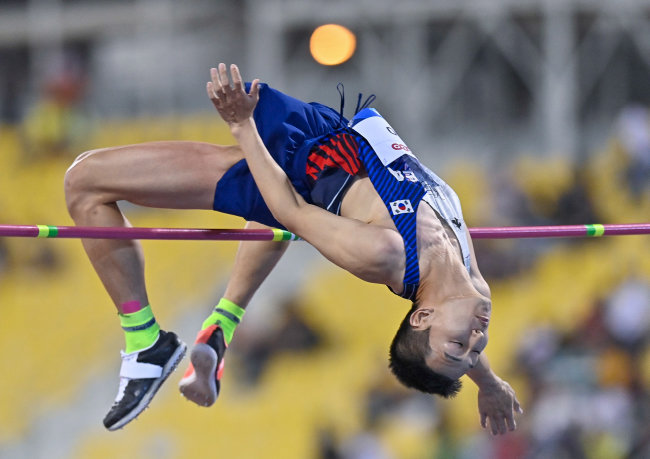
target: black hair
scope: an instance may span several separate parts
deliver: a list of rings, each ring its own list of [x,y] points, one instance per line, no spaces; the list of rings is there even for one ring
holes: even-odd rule
[[[403,385],[426,393],[435,394],[445,398],[454,397],[462,387],[461,380],[455,380],[431,370],[426,364],[425,357],[430,351],[428,330],[414,330],[410,323],[411,314],[417,309],[417,304],[413,303],[412,307],[403,320],[390,346],[390,357],[389,366],[392,372]]]

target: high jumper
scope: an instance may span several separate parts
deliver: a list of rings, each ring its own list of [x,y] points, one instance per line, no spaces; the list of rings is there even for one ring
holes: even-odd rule
[[[421,391],[451,397],[461,388],[459,378],[466,373],[479,387],[478,402],[481,425],[499,435],[516,428],[515,413],[522,411],[513,389],[490,368],[485,351],[492,308],[490,289],[480,272],[457,194],[439,177],[420,162],[386,120],[374,109],[361,106],[350,121],[329,106],[296,100],[256,80],[245,85],[236,65],[211,68],[206,93],[236,139],[237,145],[225,146],[194,142],[166,141],[107,148],[85,152],[74,161],[64,177],[68,210],[77,226],[110,227],[131,226],[116,204],[121,200],[149,207],[181,209],[210,209],[246,218],[248,229],[283,228],[312,244],[327,259],[364,281],[387,285],[391,292],[411,302],[390,347],[390,368],[402,384]],[[118,395],[103,423],[110,430],[120,429],[146,408],[157,390],[181,360],[187,347],[174,333],[161,330],[150,307],[144,277],[144,258],[138,242],[131,239],[82,239],[86,253],[118,311],[126,339]],[[218,397],[226,350],[252,296],[283,254],[289,242],[241,241],[223,298],[204,322],[191,353],[191,363],[180,383],[180,393],[200,406],[211,406]]]

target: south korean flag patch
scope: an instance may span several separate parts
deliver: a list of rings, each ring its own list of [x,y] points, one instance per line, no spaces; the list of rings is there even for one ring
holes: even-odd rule
[[[391,211],[393,215],[398,215],[408,213],[414,213],[413,207],[409,199],[404,200],[399,200],[390,202]]]

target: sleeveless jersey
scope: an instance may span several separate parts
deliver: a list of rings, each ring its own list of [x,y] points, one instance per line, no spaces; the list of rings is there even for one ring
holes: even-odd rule
[[[384,203],[394,223],[404,242],[406,257],[406,265],[403,291],[398,295],[414,301],[420,279],[419,267],[417,254],[416,225],[417,210],[422,200],[431,206],[453,231],[459,243],[465,267],[470,272],[470,252],[459,200],[455,192],[441,179],[418,160],[393,129],[375,109],[367,108],[359,112],[350,122],[350,127],[365,139],[359,146],[359,156],[366,169],[371,182]]]

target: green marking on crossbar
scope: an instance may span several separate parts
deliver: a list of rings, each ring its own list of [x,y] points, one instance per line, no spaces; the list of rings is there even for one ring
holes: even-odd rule
[[[587,232],[587,236],[594,237],[599,237],[604,235],[605,231],[604,225],[600,224],[587,224],[589,225],[585,225]]]
[[[57,237],[58,233],[58,229],[56,226],[42,225],[36,225],[38,229],[38,233],[37,237],[40,238],[52,238]]]

